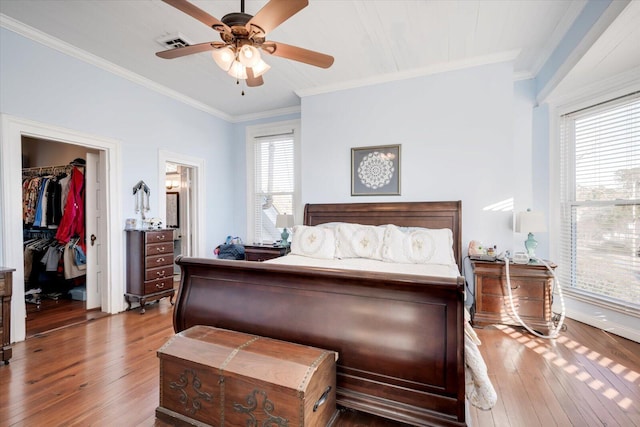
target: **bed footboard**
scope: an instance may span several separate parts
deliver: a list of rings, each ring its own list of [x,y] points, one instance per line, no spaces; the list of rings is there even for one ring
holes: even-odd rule
[[[251,262],[188,258],[179,257],[176,262],[182,268],[182,278],[174,313],[174,330],[178,332],[195,325],[209,325],[337,351],[339,355],[337,375],[337,403],[342,406],[415,425],[458,426],[466,425],[464,407],[463,278],[450,279],[340,271],[315,268],[295,268]]]

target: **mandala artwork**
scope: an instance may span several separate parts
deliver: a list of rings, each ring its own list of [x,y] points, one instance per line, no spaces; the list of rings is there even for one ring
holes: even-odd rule
[[[395,169],[392,161],[387,154],[376,151],[374,151],[363,158],[358,167],[358,177],[361,183],[368,188],[377,189],[389,184],[393,176]]]

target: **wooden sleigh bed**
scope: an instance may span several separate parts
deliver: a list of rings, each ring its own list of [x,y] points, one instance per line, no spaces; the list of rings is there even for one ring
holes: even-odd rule
[[[311,267],[292,267],[265,263],[179,257],[176,261],[183,271],[174,314],[174,330],[179,332],[195,325],[208,325],[337,351],[339,355],[337,370],[337,404],[342,407],[412,425],[443,426],[465,426],[464,297],[464,279],[352,271]],[[310,226],[333,222],[342,222],[373,225],[391,224],[435,229],[448,228],[453,232],[453,250],[457,265],[461,266],[461,201],[449,202],[415,202],[336,204],[310,204],[305,207],[304,224]]]

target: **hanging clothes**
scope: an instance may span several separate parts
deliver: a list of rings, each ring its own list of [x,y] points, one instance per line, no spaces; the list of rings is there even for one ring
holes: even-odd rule
[[[87,250],[84,245],[85,237],[84,210],[84,174],[78,167],[74,167],[71,176],[68,194],[61,221],[56,234],[56,239],[61,243],[66,244],[75,236],[79,237],[79,243],[84,250]]]

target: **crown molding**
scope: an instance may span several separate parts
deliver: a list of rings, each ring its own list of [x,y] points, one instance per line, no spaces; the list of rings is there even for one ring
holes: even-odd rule
[[[236,116],[233,117],[232,123],[238,123],[245,122],[262,119],[270,118],[292,114],[299,114],[301,111],[301,105],[289,107],[279,109],[271,110],[266,111],[262,112]]]
[[[472,58],[465,60],[442,63],[431,66],[400,72],[392,73],[330,85],[298,90],[294,92],[300,97],[304,97],[357,88],[427,76],[447,72],[497,63],[506,62],[513,62],[520,53],[519,49],[496,54]]]
[[[211,115],[229,122],[233,122],[235,118],[223,112],[166,87],[97,56],[89,53],[76,47],[27,25],[8,16],[0,13],[0,27],[16,33],[43,45],[90,64],[118,76],[126,79],[147,88]]]

